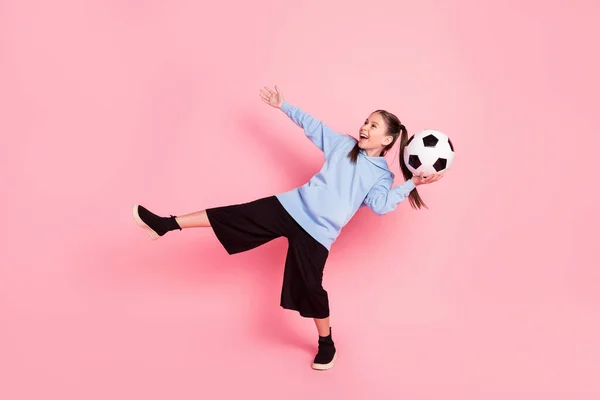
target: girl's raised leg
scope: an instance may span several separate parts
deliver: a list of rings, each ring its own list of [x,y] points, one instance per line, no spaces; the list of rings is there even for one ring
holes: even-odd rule
[[[205,210],[195,212],[176,217],[175,219],[179,226],[183,229],[187,228],[202,227],[209,227],[211,226]]]
[[[211,227],[205,210],[195,212],[179,216],[162,217],[153,213],[144,207],[137,204],[133,206],[133,218],[139,226],[145,229],[150,237],[155,240],[172,230],[196,227]]]

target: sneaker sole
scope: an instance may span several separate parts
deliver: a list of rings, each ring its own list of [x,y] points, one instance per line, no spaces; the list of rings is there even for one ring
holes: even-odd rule
[[[133,213],[133,217],[136,223],[141,227],[145,229],[152,240],[157,240],[160,236],[147,225],[143,222],[139,215],[138,210],[138,205],[134,203],[132,211]]]
[[[317,364],[313,363],[312,368],[316,370],[327,370],[333,367],[337,357],[337,352],[336,352],[333,357],[332,361],[327,364]]]

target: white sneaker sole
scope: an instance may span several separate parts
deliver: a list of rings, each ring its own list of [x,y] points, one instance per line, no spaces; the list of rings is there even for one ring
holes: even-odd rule
[[[327,370],[333,367],[337,357],[337,350],[332,360],[332,361],[327,364],[318,364],[314,363],[312,364],[312,368],[316,370]]]
[[[145,229],[152,240],[157,240],[160,236],[147,225],[143,222],[139,215],[138,210],[138,205],[134,204],[132,209],[133,213],[133,217],[136,223],[141,227]]]

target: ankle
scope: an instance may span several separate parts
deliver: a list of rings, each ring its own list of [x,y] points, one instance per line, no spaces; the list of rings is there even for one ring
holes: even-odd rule
[[[318,342],[319,346],[329,346],[333,347],[334,345],[334,343],[332,337],[331,330],[329,334],[330,335],[324,336],[319,335],[319,337]]]
[[[182,229],[178,223],[177,221],[177,217],[173,215],[169,216],[171,217],[164,217],[163,219],[165,222],[166,226],[169,231],[172,230],[178,230],[176,229],[182,230]]]
[[[329,332],[325,335],[321,335],[323,334],[320,332],[319,333],[319,338],[331,338],[332,334],[332,332],[331,334],[332,330],[330,326],[329,328]]]

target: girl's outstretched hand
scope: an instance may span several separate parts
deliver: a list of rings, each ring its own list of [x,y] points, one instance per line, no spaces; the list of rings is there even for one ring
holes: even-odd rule
[[[437,181],[443,177],[443,173],[436,173],[425,177],[423,172],[419,175],[413,175],[412,179],[415,185],[416,186],[424,184],[428,184]]]
[[[277,85],[275,85],[275,90],[265,87],[261,90],[260,95],[261,99],[266,103],[274,107],[279,108],[284,104],[284,98]]]

